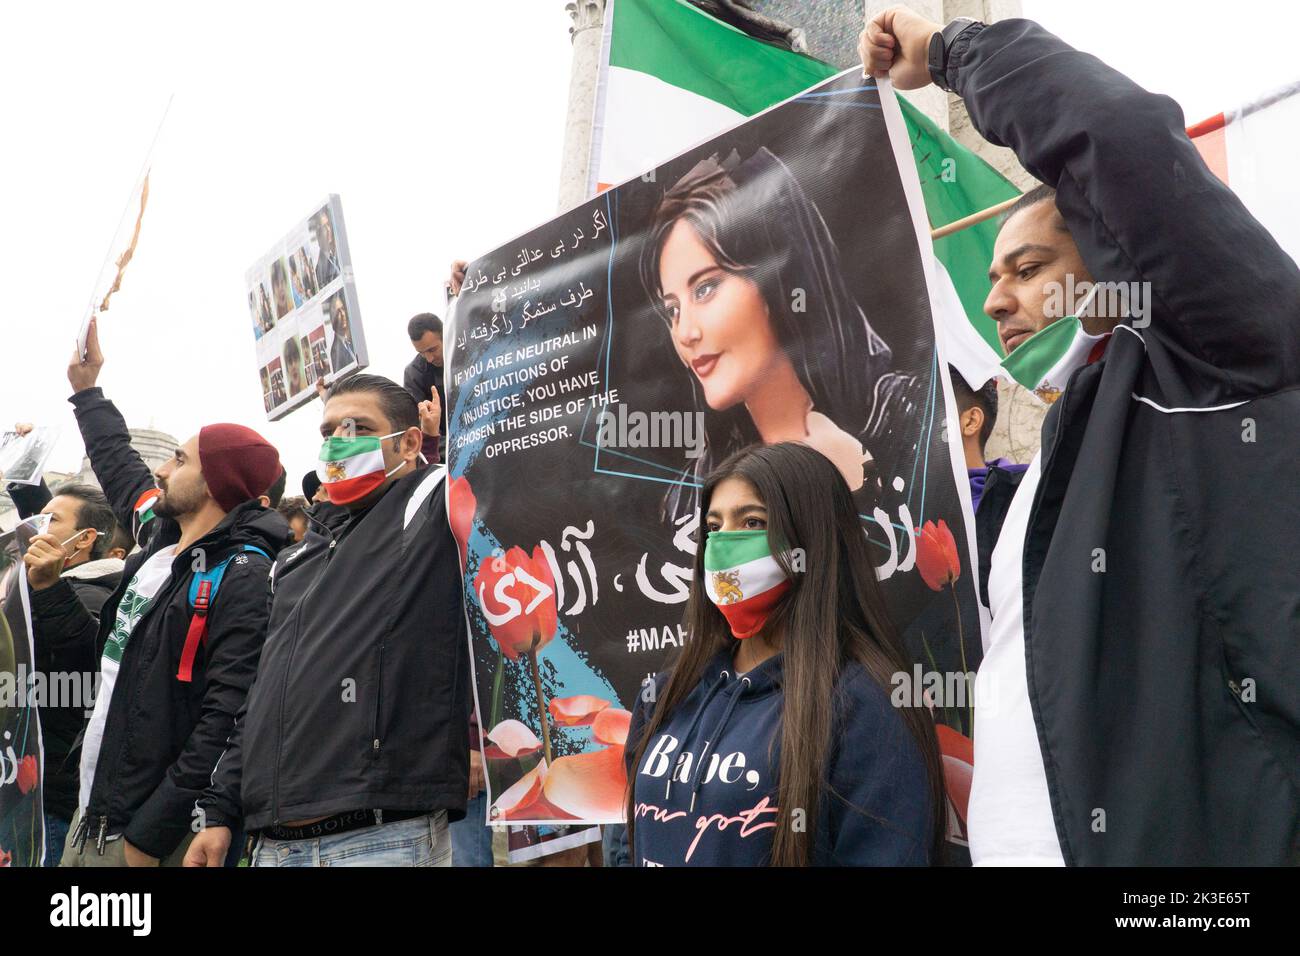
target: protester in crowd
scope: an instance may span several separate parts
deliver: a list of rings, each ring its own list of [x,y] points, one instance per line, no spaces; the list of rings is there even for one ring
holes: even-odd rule
[[[420,313],[409,319],[407,328],[410,341],[417,354],[404,370],[403,385],[420,406],[431,401],[435,392],[440,413],[436,433],[431,435],[426,432],[422,451],[429,462],[441,461],[441,449],[446,433],[445,409],[446,405],[443,378],[443,322],[433,313]]]
[[[985,449],[997,418],[998,395],[996,378],[989,380],[978,391],[972,388],[951,364],[949,370],[959,417],[958,422],[968,474],[975,519],[981,601],[988,607],[988,578],[991,566],[991,556],[1011,501],[1028,465],[1015,463],[1006,457],[986,462]]]
[[[1011,209],[996,240],[986,309],[1012,355],[1035,332],[1073,315],[1082,321],[1061,361],[1074,368],[1044,421],[1042,445],[1019,486],[992,557],[990,644],[977,678],[974,770],[968,821],[972,859],[977,864],[1280,864],[1300,859],[1300,668],[1296,583],[1300,578],[1300,505],[1294,424],[1300,417],[1300,268],[1205,164],[1185,133],[1185,119],[1172,99],[1151,93],[1028,21],[934,23],[898,6],[871,19],[860,42],[864,67],[910,90],[935,82],[963,97],[975,127],[988,141],[1008,147],[1044,183]],[[1086,315],[1078,302],[1054,308],[1071,286],[1081,298],[1092,279],[1124,285],[1127,317],[1108,307]]]
[[[98,673],[96,638],[101,609],[120,583],[124,561],[110,556],[109,549],[117,524],[104,493],[91,485],[69,482],[56,487],[52,495],[43,482],[36,486],[9,485],[8,491],[21,518],[40,513],[51,516],[47,531],[34,537],[24,557],[30,597],[30,617],[37,672],[44,675],[47,687],[94,686],[84,676]],[[45,866],[57,866],[77,807],[79,782],[79,739],[90,700],[71,699],[42,702],[39,713],[45,762],[44,790]],[[6,602],[22,600],[15,586],[5,598]]]
[[[321,540],[309,536],[281,556],[274,574],[268,639],[256,682],[207,793],[198,801],[208,827],[192,843],[186,861],[190,865],[221,865],[238,822],[258,836],[252,859],[254,866],[353,865],[445,865],[451,861],[447,824],[464,816],[468,786],[469,664],[458,550],[448,522],[443,468],[422,468],[418,462],[421,441],[417,405],[400,385],[376,375],[356,374],[331,386],[323,412],[320,476],[332,502],[348,511],[338,528],[312,522]]]
[[[283,532],[283,521],[256,500],[281,470],[276,450],[251,429],[231,424],[208,425],[182,445],[153,475],[133,447],[124,419],[96,384],[103,362],[95,320],[91,321],[84,362],[75,351],[68,368],[76,417],[90,462],[119,523],[131,527],[141,550],[127,559],[118,588],[102,607],[97,645],[103,648],[100,685],[82,747],[78,809],[61,858],[63,866],[178,865],[190,836],[196,799],[208,783],[253,677],[266,631],[268,569]],[[218,588],[209,581],[207,610],[190,601],[191,585],[198,575],[224,567]]]
[[[303,476],[301,483],[304,498],[312,505],[329,501],[328,491],[314,469]]]
[[[106,557],[119,559],[124,561],[135,547],[135,543],[128,529],[115,522],[114,529],[110,544],[106,553]]]
[[[305,498],[295,496],[283,500],[277,505],[276,509],[289,525],[293,544],[302,541],[308,529],[307,502]]]
[[[697,552],[686,621],[690,636],[668,671],[643,692],[629,732],[628,836],[634,865],[922,865],[937,857],[944,830],[942,769],[933,723],[924,708],[891,706],[892,675],[909,671],[909,659],[889,621],[851,496],[840,471],[824,456],[803,444],[780,443],[740,450],[706,478],[700,497],[700,525],[708,534]]]

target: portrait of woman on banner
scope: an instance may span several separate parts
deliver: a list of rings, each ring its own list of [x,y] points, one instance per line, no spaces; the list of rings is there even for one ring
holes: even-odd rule
[[[729,454],[754,443],[802,442],[823,453],[842,472],[862,512],[870,514],[897,459],[916,439],[904,437],[924,383],[893,368],[891,347],[875,332],[845,280],[836,246],[823,217],[785,164],[764,147],[742,162],[734,152],[721,163],[716,156],[700,162],[667,191],[654,210],[640,260],[641,279],[657,313],[663,318],[676,355],[688,372],[696,409],[704,414],[705,450],[684,469],[683,482],[695,484]],[[674,515],[688,509],[690,489],[678,487],[666,503]]]

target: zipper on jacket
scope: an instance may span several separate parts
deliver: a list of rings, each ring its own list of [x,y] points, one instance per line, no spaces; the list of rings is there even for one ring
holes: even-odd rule
[[[382,705],[382,695],[385,642],[381,640],[378,657],[378,669],[376,677],[376,704],[372,728],[372,758],[378,758],[381,747],[378,729]]]
[[[319,586],[337,543],[332,530],[324,523],[318,522],[329,536],[330,540],[325,550],[325,564],[317,578],[296,605],[293,617],[293,629],[281,683],[278,713],[278,729],[276,743],[276,758],[273,774],[272,811],[273,825],[280,825],[279,789],[280,769],[282,759],[284,732],[284,711],[287,694],[287,686],[300,632],[300,623],[303,607]]]

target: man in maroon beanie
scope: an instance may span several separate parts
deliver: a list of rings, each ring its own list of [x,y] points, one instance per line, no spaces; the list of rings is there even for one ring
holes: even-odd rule
[[[71,398],[90,462],[120,523],[141,547],[127,559],[119,588],[103,606],[96,643],[102,678],[81,749],[79,807],[62,854],[62,866],[178,865],[202,820],[193,819],[196,799],[206,787],[255,674],[266,631],[269,567],[284,541],[284,520],[258,501],[282,472],[277,451],[254,430],[235,424],[209,424],[175,450],[175,456],[152,473],[132,446],[125,420],[95,384],[104,360],[92,321],[84,362],[75,352],[67,372],[75,393]]]

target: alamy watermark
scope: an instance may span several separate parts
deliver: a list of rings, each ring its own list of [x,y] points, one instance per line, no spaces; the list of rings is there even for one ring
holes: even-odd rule
[[[1144,328],[1150,325],[1151,317],[1152,294],[1150,282],[1094,282],[1086,280],[1076,282],[1073,273],[1066,273],[1065,282],[1049,282],[1044,287],[1044,316],[1055,320],[1072,314],[1082,319],[1095,317],[1118,320],[1131,316],[1133,328]]]
[[[616,449],[657,448],[683,449],[686,457],[692,459],[700,458],[705,449],[704,416],[702,412],[630,411],[625,403],[619,403],[603,409],[598,417],[598,447]]]

